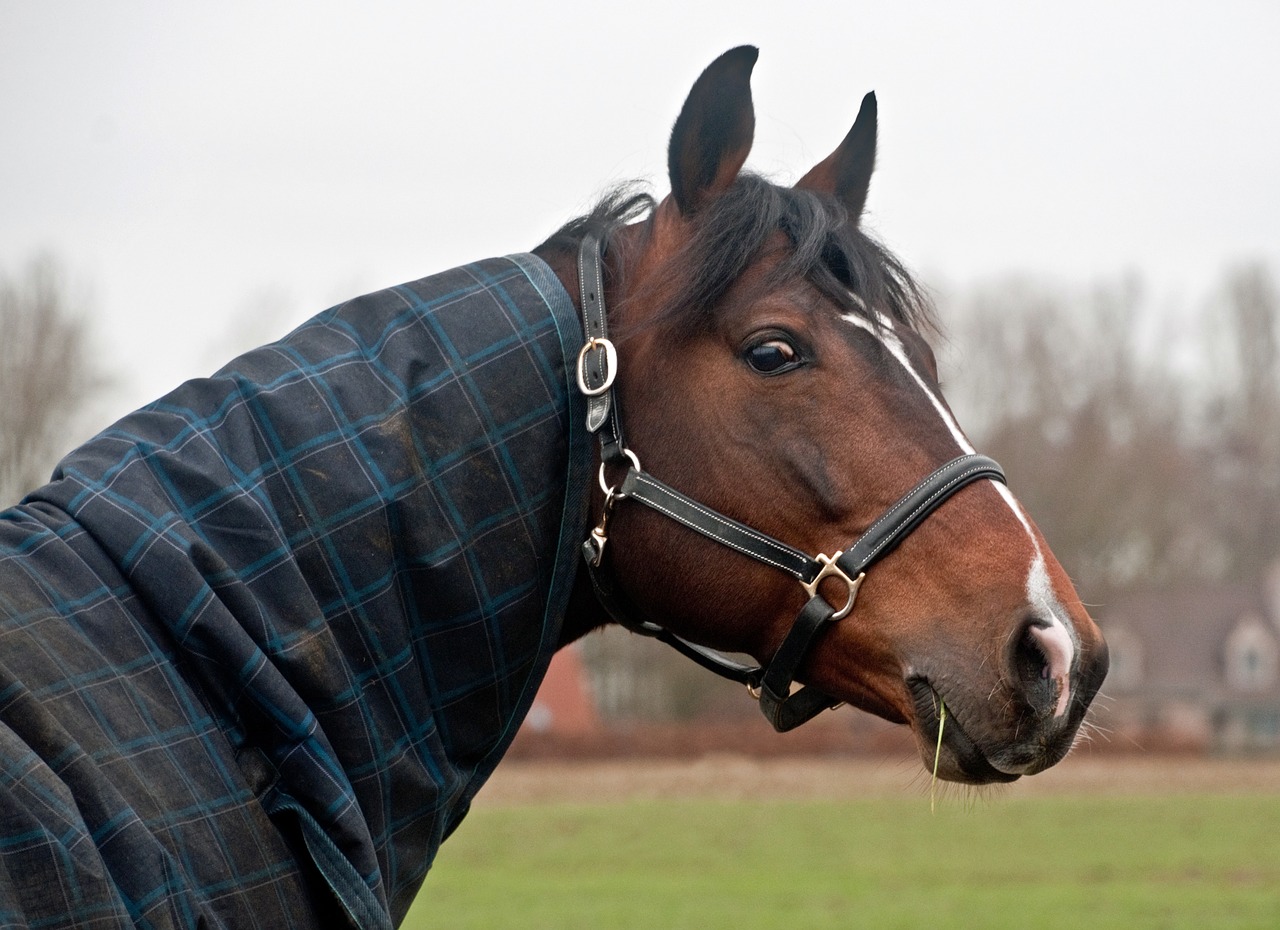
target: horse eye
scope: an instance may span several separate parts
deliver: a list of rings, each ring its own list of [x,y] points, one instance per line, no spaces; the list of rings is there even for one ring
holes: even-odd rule
[[[763,374],[775,373],[795,364],[797,360],[797,352],[790,343],[782,339],[775,338],[749,347],[744,354],[747,362],[756,371]]]

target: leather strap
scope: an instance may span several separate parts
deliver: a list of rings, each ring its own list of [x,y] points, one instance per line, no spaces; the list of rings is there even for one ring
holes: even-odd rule
[[[820,569],[819,563],[807,554],[700,504],[642,471],[630,467],[621,486],[621,498],[636,500],[719,543],[787,573],[804,582],[812,581]]]
[[[837,560],[836,564],[851,577],[855,577],[876,561],[889,553],[945,501],[965,486],[982,479],[989,479],[1005,483],[1004,471],[993,459],[979,454],[970,454],[953,459],[929,475],[897,502],[881,517]]]
[[[759,699],[761,710],[777,732],[785,732],[805,722],[822,711],[840,706],[843,702],[833,698],[811,687],[805,687],[791,694],[791,686],[802,662],[818,636],[832,621],[835,611],[825,599],[816,595],[807,602],[764,673],[760,688]]]
[[[608,337],[603,291],[603,274],[599,239],[596,233],[588,232],[582,242],[578,256],[579,295],[585,334],[587,338],[577,363],[580,382],[588,386],[587,397],[588,404],[587,427],[591,433],[597,433],[608,418],[612,404],[612,390],[607,387],[610,376],[617,373],[609,371],[607,366],[608,352],[604,344]]]

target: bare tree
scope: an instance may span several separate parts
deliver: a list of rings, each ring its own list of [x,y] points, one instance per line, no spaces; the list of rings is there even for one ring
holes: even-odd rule
[[[1266,266],[1256,263],[1235,268],[1228,273],[1219,298],[1211,309],[1213,331],[1227,333],[1235,356],[1213,405],[1212,431],[1213,473],[1209,477],[1217,493],[1217,512],[1233,542],[1233,570],[1243,577],[1258,577],[1280,554],[1280,294]]]
[[[59,455],[69,446],[70,425],[91,393],[105,383],[89,350],[87,320],[72,307],[60,271],[51,257],[36,258],[16,279],[0,274],[0,507],[6,506],[46,480]]]
[[[1211,465],[1200,440],[1189,427],[1192,387],[1167,364],[1167,352],[1140,352],[1136,335],[1142,316],[1143,290],[1133,278],[1084,289],[1013,279],[972,292],[946,315],[956,323],[955,354],[959,359],[951,386],[959,405],[976,409],[977,443],[1005,465],[1015,492],[1022,498],[1086,598],[1100,598],[1119,589],[1189,577],[1219,577],[1231,564],[1231,542],[1216,517],[1207,475]]]
[[[1255,263],[1238,267],[1228,273],[1225,284],[1226,308],[1233,326],[1240,367],[1240,411],[1248,426],[1261,426],[1275,416],[1280,402],[1280,296],[1266,266]]]

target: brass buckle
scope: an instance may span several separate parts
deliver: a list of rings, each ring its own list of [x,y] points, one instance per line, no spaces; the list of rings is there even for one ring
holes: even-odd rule
[[[608,484],[606,473],[606,464],[601,462],[598,478],[600,486],[606,496],[600,522],[591,532],[587,543],[591,553],[589,560],[592,567],[597,568],[601,565],[605,547],[608,541],[608,524],[615,502],[626,498],[617,487]],[[629,449],[623,448],[623,453],[637,472],[642,469],[637,455]]]
[[[616,376],[618,361],[616,348],[609,339],[592,337],[583,346],[579,354],[576,367],[577,383],[581,392],[588,397],[594,397],[606,393],[612,386]],[[603,383],[597,387],[590,387],[586,380],[586,371],[587,353],[596,349],[602,349],[605,354]]]
[[[860,586],[865,578],[865,573],[860,573],[856,579],[852,579],[835,564],[844,552],[838,551],[831,558],[824,554],[817,555],[815,560],[823,566],[812,582],[800,582],[802,586],[810,598],[818,596],[818,589],[822,581],[829,577],[836,577],[845,583],[847,590],[847,599],[845,605],[835,612],[832,619],[837,620],[842,619],[851,612]]]
[[[587,543],[591,554],[589,558],[590,565],[594,568],[599,568],[602,562],[604,550],[608,540],[608,524],[616,498],[615,491],[611,487],[607,492],[600,522],[591,532]]]

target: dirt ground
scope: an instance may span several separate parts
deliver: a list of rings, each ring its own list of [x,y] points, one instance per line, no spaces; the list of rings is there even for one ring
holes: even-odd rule
[[[554,803],[605,803],[641,799],[704,798],[737,799],[849,799],[885,797],[920,798],[929,795],[929,778],[917,758],[905,756],[842,758],[756,758],[718,753],[691,760],[642,759],[554,761],[506,760],[476,798],[477,807]],[[1053,769],[1007,786],[977,789],[979,797],[1005,798],[1079,794],[1228,794],[1280,792],[1280,759],[1227,759],[1174,755],[1114,754],[1095,756],[1074,755]],[[968,797],[974,790],[947,785],[947,796]]]

